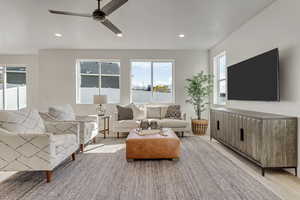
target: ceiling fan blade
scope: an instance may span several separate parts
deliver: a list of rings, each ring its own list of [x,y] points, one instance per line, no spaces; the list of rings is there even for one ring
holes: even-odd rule
[[[92,15],[90,14],[74,13],[74,12],[63,11],[49,10],[50,13],[55,14],[66,15],[73,16],[88,17],[92,17]]]
[[[103,7],[102,10],[107,16],[109,15],[116,10],[126,3],[129,0],[112,0]]]
[[[106,19],[102,22],[101,23],[109,29],[116,34],[121,34],[122,33],[120,29],[119,29],[113,24],[112,23],[112,22],[107,19]]]

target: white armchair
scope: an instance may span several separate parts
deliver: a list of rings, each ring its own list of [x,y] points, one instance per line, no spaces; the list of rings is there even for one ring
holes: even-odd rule
[[[3,128],[0,128],[0,171],[46,171],[47,182],[51,182],[52,170],[56,167],[63,161],[72,155],[72,159],[75,160],[75,153],[78,149],[79,145],[79,124],[70,122],[49,122],[45,123],[46,133],[20,133],[10,132]]]
[[[70,122],[79,123],[79,135],[80,149],[82,153],[84,150],[84,146],[90,142],[90,141],[95,140],[95,138],[98,134],[98,116],[75,116],[73,111],[70,105],[62,105],[64,106],[51,107],[49,108],[56,109],[55,112],[59,113],[61,112],[60,116],[65,115],[63,116],[70,115],[70,119],[66,120],[62,118],[54,116],[55,115],[48,113],[50,112],[40,112],[40,116],[46,121],[51,122]]]

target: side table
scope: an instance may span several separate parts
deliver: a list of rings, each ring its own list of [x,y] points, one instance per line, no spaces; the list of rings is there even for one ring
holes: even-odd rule
[[[106,137],[106,135],[109,135],[110,125],[109,127],[110,121],[110,117],[112,116],[106,115],[102,116],[98,116],[99,120],[99,124],[100,124],[99,128],[101,127],[102,123],[101,125],[101,120],[103,120],[103,129],[101,130],[99,129],[99,133],[105,134],[104,135],[104,140]]]

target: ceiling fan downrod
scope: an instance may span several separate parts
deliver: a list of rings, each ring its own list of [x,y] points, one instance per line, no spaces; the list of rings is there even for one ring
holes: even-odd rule
[[[98,2],[98,10],[100,10],[100,1],[102,0],[97,0]]]

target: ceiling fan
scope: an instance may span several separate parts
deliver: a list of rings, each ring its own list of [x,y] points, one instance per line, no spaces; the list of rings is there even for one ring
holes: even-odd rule
[[[100,6],[100,2],[103,0],[97,0],[98,2],[98,7],[92,14],[78,13],[71,12],[65,11],[49,10],[50,13],[55,14],[66,15],[84,17],[93,17],[94,20],[99,21],[105,26],[113,32],[119,36],[122,36],[122,31],[118,28],[109,20],[106,17],[126,3],[129,0],[113,0],[111,1],[101,8]]]

